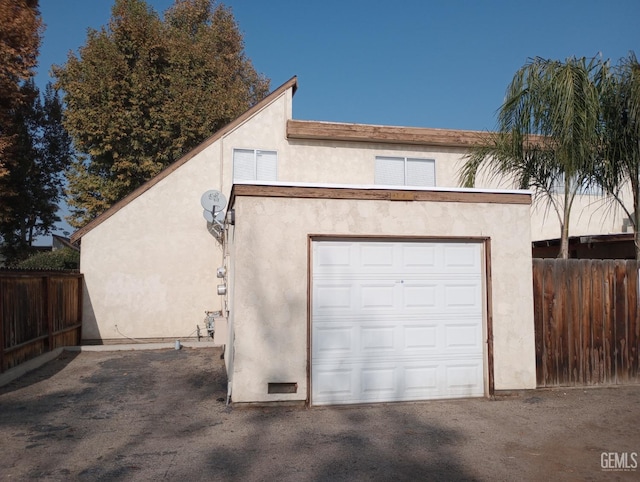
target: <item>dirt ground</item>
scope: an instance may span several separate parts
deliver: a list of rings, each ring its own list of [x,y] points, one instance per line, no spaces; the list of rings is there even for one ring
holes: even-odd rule
[[[103,352],[65,352],[53,361],[0,388],[0,480],[84,480],[91,481],[138,480],[338,481],[346,480],[640,480],[640,432],[640,386],[609,388],[539,390],[494,400],[478,399],[328,408],[241,408],[225,404],[226,384],[220,348]]]

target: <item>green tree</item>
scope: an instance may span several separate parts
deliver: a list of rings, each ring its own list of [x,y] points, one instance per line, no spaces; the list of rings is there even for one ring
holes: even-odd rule
[[[602,162],[598,167],[596,174],[607,194],[619,204],[630,220],[634,233],[636,259],[640,259],[640,237],[639,233],[640,221],[640,65],[633,51],[617,65],[610,70],[606,64],[600,77],[603,136],[601,144],[602,151],[601,156]],[[625,204],[622,191],[629,187],[632,194],[632,205]]]
[[[19,263],[14,267],[19,268],[35,270],[71,270],[69,269],[78,270],[80,261],[80,252],[73,249],[66,247],[59,250],[36,253]]]
[[[269,89],[269,81],[257,73],[245,55],[243,40],[230,10],[221,5],[213,6],[210,0],[177,0],[162,19],[144,0],[116,0],[109,25],[98,31],[90,29],[86,43],[77,54],[71,53],[65,65],[54,69],[58,84],[63,90],[66,104],[65,125],[73,138],[76,150],[81,154],[68,174],[68,203],[71,209],[70,224],[78,228],[98,215],[264,97]]]
[[[0,221],[10,214],[10,205],[9,199],[15,195],[7,184],[7,178],[14,164],[14,153],[16,138],[13,113],[20,106],[31,101],[21,89],[23,82],[33,77],[36,65],[41,36],[42,25],[38,5],[38,0],[0,0]]]
[[[497,131],[489,142],[475,149],[469,154],[460,174],[461,183],[466,186],[473,186],[480,171],[491,177],[505,177],[511,179],[519,188],[533,188],[537,199],[545,199],[557,215],[561,229],[561,246],[559,256],[567,259],[570,217],[572,207],[576,194],[582,189],[596,182],[594,176],[600,132],[600,104],[599,91],[596,79],[601,69],[601,63],[597,59],[569,58],[564,62],[535,58],[518,70],[508,88],[505,101],[499,110]]]
[[[33,80],[29,80],[20,89],[21,98],[31,100],[10,112],[13,131],[12,166],[4,181],[11,195],[7,196],[8,213],[0,222],[0,233],[3,243],[0,249],[9,265],[30,255],[32,243],[36,237],[49,234],[60,219],[56,213],[63,194],[64,171],[69,167],[72,156],[71,140],[62,125],[62,104],[58,93],[48,83],[43,100]]]

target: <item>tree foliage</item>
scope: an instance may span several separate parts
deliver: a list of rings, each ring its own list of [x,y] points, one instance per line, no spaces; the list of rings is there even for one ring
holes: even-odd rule
[[[600,95],[597,79],[600,74],[601,63],[595,59],[588,61],[584,58],[569,58],[564,62],[535,58],[518,70],[507,90],[506,99],[499,111],[497,131],[490,142],[473,150],[469,155],[461,173],[462,185],[473,186],[479,171],[484,170],[491,177],[510,177],[520,188],[532,188],[538,196],[546,200],[557,214],[561,228],[561,245],[560,256],[568,258],[568,245],[570,214],[575,197],[579,190],[595,182],[594,175],[601,130]]]
[[[10,120],[13,132],[12,153],[12,165],[4,181],[9,193],[4,197],[9,211],[0,222],[0,236],[3,242],[0,250],[9,264],[29,256],[34,239],[39,236],[49,234],[60,219],[56,213],[63,194],[64,172],[69,166],[72,158],[71,140],[62,125],[62,105],[60,97],[50,84],[45,88],[44,99],[31,79],[20,88],[21,98],[30,100],[11,110]]]
[[[22,84],[33,76],[36,65],[41,36],[42,24],[38,7],[38,0],[0,0],[0,221],[10,214],[10,206],[7,197],[14,194],[6,183],[7,177],[13,165],[16,134],[13,122],[13,112],[22,105],[31,101],[21,89]]]
[[[607,194],[619,204],[630,220],[634,231],[636,258],[640,260],[640,238],[639,234],[640,222],[640,65],[634,52],[630,52],[618,65],[612,68],[605,64],[599,80],[601,93],[602,121],[601,163],[597,167],[596,176],[604,187]],[[624,197],[621,193],[625,187],[630,187],[632,194],[632,205],[625,204]]]
[[[70,141],[62,126],[62,106],[60,98],[52,87],[48,85],[43,100],[33,81],[43,25],[40,16],[37,0],[0,0],[0,218],[0,230],[1,250],[9,264],[28,256],[34,238],[39,235],[48,234],[59,219],[56,214],[62,194],[63,172],[68,166],[71,155]]]
[[[66,247],[58,250],[37,253],[20,262],[15,265],[16,268],[39,270],[60,270],[79,269],[80,259],[80,252],[73,249]]]
[[[53,69],[66,101],[65,125],[73,138],[75,148],[81,154],[68,175],[71,215],[68,220],[73,227],[80,227],[162,170],[166,166],[263,98],[268,93],[269,81],[257,73],[245,55],[242,36],[230,10],[222,5],[214,6],[210,0],[177,0],[162,18],[142,0],[116,0],[108,27],[89,31],[86,43],[77,54],[71,53],[65,65]]]

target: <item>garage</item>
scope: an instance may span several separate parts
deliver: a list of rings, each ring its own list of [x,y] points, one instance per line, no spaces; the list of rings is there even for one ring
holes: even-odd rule
[[[229,336],[225,359],[228,369],[230,397],[233,403],[286,403],[316,406],[491,396],[498,391],[535,388],[535,348],[530,233],[530,195],[519,191],[489,192],[473,190],[418,189],[406,190],[308,184],[235,184],[229,201],[233,222],[227,235],[226,276]]]
[[[483,258],[483,243],[479,241],[394,239],[346,239],[312,240],[311,352],[311,405],[404,401],[485,396],[485,383]]]

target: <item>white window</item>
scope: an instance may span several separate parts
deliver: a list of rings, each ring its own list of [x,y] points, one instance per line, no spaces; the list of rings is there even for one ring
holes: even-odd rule
[[[250,149],[234,149],[233,154],[233,180],[246,180],[277,181],[277,151],[270,151]]]
[[[431,159],[427,159],[400,157],[389,157],[377,156],[375,160],[375,183],[383,185],[429,186],[431,187],[435,186],[435,160]]]
[[[604,192],[603,187],[596,184],[589,185],[585,182],[580,187],[579,185],[575,193],[579,195],[598,196],[603,196]],[[561,174],[560,178],[554,181],[551,186],[551,193],[560,194],[564,194],[565,184],[565,179],[564,174]]]

